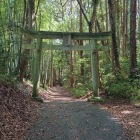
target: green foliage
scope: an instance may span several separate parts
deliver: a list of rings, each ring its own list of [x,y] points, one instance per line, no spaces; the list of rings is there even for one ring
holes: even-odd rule
[[[17,81],[13,76],[9,75],[4,75],[0,74],[0,85],[5,85],[10,86],[14,88],[18,87],[17,86]]]
[[[120,59],[121,71],[115,75],[114,76],[110,70],[112,68],[111,65],[106,65],[106,62],[104,61],[102,61],[101,69],[102,77],[102,82],[104,86],[106,92],[108,93],[109,97],[109,98],[113,98],[118,99],[116,98],[122,99],[126,99],[130,100],[135,101],[140,99],[140,82],[138,78],[139,76],[138,74],[136,79],[130,79],[129,74],[130,74],[129,63],[129,58],[124,58],[120,57]],[[104,60],[103,57],[102,59]]]
[[[84,96],[88,93],[91,92],[93,87],[92,86],[92,80],[91,80],[89,75],[85,75],[85,76],[79,78],[75,86],[76,87],[72,89],[72,92],[75,97],[79,98]],[[85,80],[87,82],[82,82]]]
[[[83,87],[76,88],[78,87],[72,89],[72,94],[77,98],[83,97],[83,96],[87,94],[86,88],[85,90]]]
[[[109,96],[117,99],[118,98],[132,100],[139,100],[140,98],[140,81],[137,79],[133,80],[135,79],[130,79],[128,78],[124,79],[125,78],[120,79],[119,77],[119,79],[115,78],[116,79],[107,82],[105,86],[106,91],[107,91]]]

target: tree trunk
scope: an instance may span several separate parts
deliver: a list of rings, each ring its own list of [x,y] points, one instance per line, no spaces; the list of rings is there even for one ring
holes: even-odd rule
[[[70,53],[70,87],[73,88],[74,86],[74,53],[73,49]],[[71,15],[73,13],[73,9],[72,0],[70,3],[70,9]],[[71,29],[71,33],[73,30],[73,21],[71,18],[71,26],[70,24],[71,28],[70,26]]]
[[[123,0],[123,16],[122,29],[122,53],[123,57],[126,57],[126,0]]]
[[[30,49],[24,49],[21,55],[20,64],[20,76],[19,80],[22,82],[23,82],[23,78],[24,78],[25,71],[27,67],[29,59]],[[28,23],[30,29],[34,27],[35,23],[35,1],[33,0],[28,0],[28,7],[29,13],[27,18],[28,18],[27,24]],[[31,43],[31,38],[27,38],[27,42],[30,43]]]
[[[54,74],[53,69],[53,59],[54,55],[52,50],[51,52],[51,56],[50,65],[50,74],[51,72],[50,81],[50,87],[53,87],[53,83],[54,79],[53,81]]]
[[[74,86],[74,51],[71,51],[70,55],[71,53],[71,57],[70,68],[70,87],[73,88]]]
[[[113,3],[114,7],[117,7],[115,13],[114,11],[114,15],[116,18],[115,17],[116,25],[116,36],[117,40],[118,52],[120,54],[121,38],[121,33],[119,32],[121,32],[120,28],[121,24],[121,19],[122,15],[121,17],[121,10],[120,12],[121,7],[121,3],[120,0],[119,0],[115,2],[115,0],[114,1],[114,5]]]
[[[130,77],[135,77],[137,72],[136,68],[137,68],[136,52],[136,14],[137,0],[131,0],[130,11],[131,11],[130,18]]]
[[[138,1],[138,16],[139,14],[138,23],[138,31],[140,34],[140,1]],[[139,42],[140,44],[140,39]]]
[[[113,60],[115,63],[115,73],[119,71],[120,69],[119,56],[118,52],[118,48],[116,38],[116,32],[115,23],[115,19],[113,13],[114,9],[113,11],[113,5],[112,0],[108,0],[109,12],[110,17],[110,21],[112,33],[112,41],[113,49],[112,47],[113,51],[112,53],[114,54],[112,54],[114,58],[114,60]]]
[[[83,26],[82,17],[82,13],[80,9],[80,32],[83,32]],[[84,63],[81,63],[81,65],[80,72],[81,70],[80,75],[83,76],[84,76]],[[83,51],[80,51],[80,58],[83,59]],[[80,45],[83,45],[83,40],[80,40]],[[80,0],[80,1],[82,5],[82,0]]]

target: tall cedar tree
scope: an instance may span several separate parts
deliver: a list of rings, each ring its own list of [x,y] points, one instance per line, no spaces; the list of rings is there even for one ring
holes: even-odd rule
[[[20,79],[19,79],[22,83],[24,76],[25,72],[28,65],[30,50],[31,49],[24,49],[24,50],[21,57],[20,64]],[[35,1],[33,0],[28,0],[28,7],[27,11],[28,9],[27,14],[28,12],[27,16],[28,22],[27,20],[30,29],[34,27],[35,13]],[[27,38],[27,42],[30,43],[31,43],[31,38]]]
[[[80,32],[83,32],[83,26],[82,15],[82,11],[80,9],[80,18],[79,16],[80,20],[80,24],[79,22],[80,28],[79,26]],[[84,76],[84,63],[81,63],[81,69],[80,67],[81,71],[81,76]],[[83,59],[83,51],[80,51],[80,58]],[[83,45],[83,40],[80,40],[80,45]],[[82,4],[82,0],[80,0],[81,6]]]
[[[115,64],[115,68],[117,71],[117,73],[120,68],[119,58],[118,49],[117,42],[116,33],[115,20],[113,12],[114,10],[114,6],[112,0],[108,0],[109,12],[110,22],[112,33],[112,39],[113,51],[113,55]]]
[[[136,53],[136,12],[137,4],[137,0],[131,0],[130,9],[131,12],[130,17],[130,77],[135,77],[137,71],[136,70],[137,66]]]

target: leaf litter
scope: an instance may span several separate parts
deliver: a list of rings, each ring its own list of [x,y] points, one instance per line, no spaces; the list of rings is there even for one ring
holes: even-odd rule
[[[32,99],[31,95],[24,92],[27,92],[27,89],[31,94],[32,90],[32,87],[26,84],[22,85],[19,89],[20,90],[14,89],[8,85],[0,83],[0,114],[1,112],[0,119],[0,139],[5,140],[25,140],[26,138],[27,133],[31,126],[39,116],[40,114],[40,103],[39,103]],[[140,107],[136,107],[126,101],[120,100],[119,101],[115,101],[102,104],[100,104],[100,107],[106,110],[119,120],[126,131],[126,135],[128,136],[130,140],[139,140],[140,136]],[[48,99],[48,96],[45,98]]]
[[[26,135],[28,130],[36,119],[37,119],[40,113],[39,107],[40,105],[40,103],[36,102],[31,96],[30,94],[24,93],[24,85],[22,88],[18,89],[16,89],[8,85],[1,83],[0,84],[0,139],[3,140],[22,140],[26,139]]]
[[[115,101],[109,101],[109,102],[104,104],[100,104],[100,107],[106,110],[112,114],[112,115],[120,121],[125,130],[127,137],[128,135],[129,140],[140,140],[140,106],[135,106],[128,101],[124,100],[117,100]]]

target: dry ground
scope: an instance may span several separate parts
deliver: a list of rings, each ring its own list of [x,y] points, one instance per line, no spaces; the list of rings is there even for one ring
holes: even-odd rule
[[[130,102],[122,100],[118,100],[120,101],[111,101],[107,103],[103,104],[100,104],[100,107],[108,111],[109,112],[120,121],[122,125],[125,129],[126,133],[127,136],[128,134],[129,139],[132,140],[140,140],[140,106],[135,106],[130,103]]]
[[[28,130],[38,117],[40,114],[39,108],[41,107],[40,103],[36,102],[32,99],[30,94],[32,91],[32,86],[30,85],[25,84],[20,86],[18,90],[13,89],[10,87],[6,85],[1,85],[0,83],[0,114],[1,112],[0,119],[0,139],[3,140],[24,140]],[[119,120],[125,129],[126,133],[129,137],[129,140],[139,140],[140,138],[140,107],[136,107],[126,101],[113,101],[104,104],[100,104],[100,107],[109,112],[115,117]],[[54,100],[56,100],[55,99],[52,93],[44,94],[47,92],[43,90],[40,90],[40,94],[44,99],[49,101]],[[66,93],[63,93],[64,97]],[[63,98],[64,100],[69,98]],[[29,94],[24,94],[24,93],[28,93]]]
[[[42,92],[42,96],[45,100],[43,105],[41,117],[39,119],[31,128],[28,135],[27,139],[30,140],[128,140],[126,136],[124,134],[124,130],[116,118],[115,120],[114,118],[111,114],[106,111],[102,109],[97,105],[93,105],[92,103],[89,103],[85,100],[73,98],[71,95],[67,90],[62,87],[54,87],[48,89],[47,94]]]
[[[39,109],[40,105],[39,103],[32,99],[31,95],[26,93],[25,92],[25,86],[22,86],[18,89],[20,90],[15,89],[9,85],[3,84],[0,83],[0,140],[24,140],[28,130],[31,126],[33,122],[37,119],[40,113]]]

